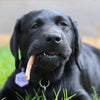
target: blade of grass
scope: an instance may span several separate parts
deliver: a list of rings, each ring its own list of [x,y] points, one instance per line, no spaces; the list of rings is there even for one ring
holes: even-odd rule
[[[53,88],[53,91],[56,97],[55,96],[55,100],[58,100],[58,97],[60,93],[61,89],[61,86],[56,94],[56,92]]]
[[[67,98],[69,99],[67,100],[73,99],[71,98],[75,97],[76,93],[71,96]]]
[[[44,90],[43,92],[42,90],[43,100],[47,100],[45,95],[44,92]]]
[[[98,99],[98,97],[96,91],[94,87],[92,87],[93,91],[94,91],[94,95],[93,96],[94,100],[98,100],[100,100],[100,99]]]
[[[17,99],[20,100],[26,100],[17,92],[16,91]]]

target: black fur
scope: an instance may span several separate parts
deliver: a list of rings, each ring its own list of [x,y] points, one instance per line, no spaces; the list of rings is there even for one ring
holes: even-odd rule
[[[76,26],[70,17],[58,11],[54,10],[41,10],[39,11],[34,11],[27,14],[20,18],[17,22],[15,26],[14,32],[12,36],[10,44],[11,50],[12,53],[15,58],[15,63],[16,69],[8,79],[4,86],[0,92],[0,100],[5,97],[6,97],[7,100],[17,100],[16,95],[17,97],[17,93],[24,97],[25,97],[26,91],[32,95],[32,97],[35,95],[34,90],[34,88],[37,92],[40,87],[39,96],[40,95],[41,95],[43,89],[39,86],[39,82],[42,78],[42,84],[47,84],[47,81],[50,80],[50,85],[47,89],[45,93],[47,100],[52,100],[55,96],[53,92],[53,88],[57,92],[61,86],[61,91],[59,95],[59,100],[63,97],[63,89],[67,89],[68,93],[68,97],[76,93],[76,96],[71,100],[93,100],[93,91],[92,86],[96,89],[98,95],[99,95],[100,87],[100,50],[84,43],[82,42],[80,37]],[[18,86],[15,82],[15,80],[16,74],[21,72],[21,68],[24,67],[25,70],[27,65],[28,60],[31,55],[35,55],[35,61],[32,67],[29,84],[23,87]],[[19,49],[21,52],[21,59],[19,59]],[[54,53],[56,54],[51,54]]]

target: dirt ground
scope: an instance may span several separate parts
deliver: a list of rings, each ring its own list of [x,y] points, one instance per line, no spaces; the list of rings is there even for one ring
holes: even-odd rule
[[[83,41],[96,47],[100,48],[100,37],[82,37],[82,41]],[[6,34],[0,34],[0,47],[3,47],[9,45],[10,40],[11,36],[12,35]]]

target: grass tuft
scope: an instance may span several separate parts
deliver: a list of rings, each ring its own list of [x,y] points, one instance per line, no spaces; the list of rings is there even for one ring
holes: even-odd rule
[[[17,96],[17,99],[20,100],[47,100],[45,94],[44,90],[43,92],[42,90],[42,95],[40,97],[38,94],[40,90],[40,88],[37,93],[35,90],[34,88],[35,96],[32,98],[30,94],[26,91],[26,95],[24,99],[22,96],[19,96],[21,95],[16,92]],[[67,89],[65,89],[65,92],[63,89],[64,99],[62,96],[61,100],[71,100],[75,95],[76,97],[76,93],[73,95],[69,97],[68,98]],[[61,91],[61,86],[56,94],[56,92],[53,88],[54,95],[55,93],[55,98],[52,98],[52,100],[60,100],[58,98]]]

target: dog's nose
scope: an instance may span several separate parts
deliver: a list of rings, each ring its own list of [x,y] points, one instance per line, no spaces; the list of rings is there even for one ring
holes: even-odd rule
[[[49,43],[60,44],[62,40],[60,35],[56,34],[47,34],[45,38],[47,43]]]

